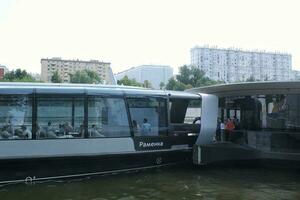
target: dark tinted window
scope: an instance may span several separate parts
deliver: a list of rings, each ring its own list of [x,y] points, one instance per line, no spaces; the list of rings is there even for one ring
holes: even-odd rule
[[[201,117],[201,100],[199,99],[195,100],[191,99],[170,99],[170,111],[171,123],[186,123],[191,124],[194,122],[195,118],[197,118]]]
[[[183,135],[184,136],[199,134],[200,130],[201,118],[201,99],[187,99],[177,98],[179,99],[172,98],[174,99],[170,99],[170,106],[169,104],[170,114],[171,130],[170,130],[172,135],[179,136]]]

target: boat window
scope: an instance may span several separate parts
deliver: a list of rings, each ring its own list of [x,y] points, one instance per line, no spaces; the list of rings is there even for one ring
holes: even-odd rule
[[[201,99],[187,99],[177,98],[179,99],[172,98],[174,99],[170,99],[169,104],[170,114],[170,118],[171,126],[170,124],[171,132],[172,134],[176,136],[185,136],[198,134],[200,132],[201,118]]]
[[[130,137],[130,130],[128,121],[128,117],[126,112],[126,108],[124,100],[120,98],[110,98],[88,97],[88,129],[89,137]]]
[[[84,102],[83,98],[74,98],[70,97],[60,98],[53,98],[49,97],[45,98],[43,97],[41,98],[37,98],[37,132],[36,134],[38,139],[63,138],[80,138],[84,136],[84,130],[83,126],[84,116]]]
[[[27,95],[1,95],[0,98],[0,140],[11,139],[32,139],[32,98]]]
[[[189,100],[189,101],[186,112],[184,120],[184,123],[191,124],[200,124],[201,122],[201,101],[199,100]]]
[[[128,98],[128,102],[132,123],[135,136],[150,136],[167,135],[167,124],[166,99],[160,98]]]

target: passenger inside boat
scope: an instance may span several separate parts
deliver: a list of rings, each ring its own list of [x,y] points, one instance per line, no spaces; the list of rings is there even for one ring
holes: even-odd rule
[[[89,137],[106,137],[104,135],[99,132],[102,132],[98,129],[97,128],[95,124],[93,124],[91,129],[89,131]]]
[[[54,134],[55,130],[55,127],[53,126],[51,121],[49,121],[48,124],[47,128],[46,126],[46,131],[49,132],[53,132]]]
[[[147,118],[144,118],[141,131],[144,136],[146,136],[150,134],[151,132],[151,125],[148,121]]]
[[[32,132],[29,130],[28,129],[26,125],[22,125],[21,128],[22,132],[22,136],[20,137],[30,139],[32,138]]]
[[[133,120],[132,122],[134,134],[136,135],[140,135],[140,127],[136,120]]]
[[[1,128],[0,137],[2,139],[7,139],[12,137],[13,136],[12,133],[10,133],[9,129],[8,131],[8,126],[6,125]]]
[[[70,134],[68,133],[73,132],[73,127],[68,123],[70,122],[65,122],[63,125],[64,136],[66,134]]]

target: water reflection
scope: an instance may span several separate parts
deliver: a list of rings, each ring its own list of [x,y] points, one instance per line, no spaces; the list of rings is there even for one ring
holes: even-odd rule
[[[87,199],[91,200],[114,199],[130,200],[141,199],[214,199],[222,200],[233,199],[300,199],[300,175],[295,171],[278,171],[266,169],[216,168],[201,168],[185,167],[183,168],[166,168],[154,170],[98,177],[90,179],[66,181],[62,182],[50,182],[28,185],[23,184],[1,187],[0,192],[1,200],[7,199],[12,200],[29,199],[38,200],[42,199],[47,200],[57,199],[70,200],[83,200]]]

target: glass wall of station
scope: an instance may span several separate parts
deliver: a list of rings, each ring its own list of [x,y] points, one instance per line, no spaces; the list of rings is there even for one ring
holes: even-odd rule
[[[132,137],[130,136],[140,137],[145,136],[154,137],[183,136],[193,136],[199,134],[200,130],[201,116],[201,99],[194,99],[158,97],[114,97],[88,96],[71,94],[69,95],[30,94],[30,95],[17,94],[3,95],[0,95],[0,140],[54,139],[91,138]]]
[[[243,144],[247,144],[252,147],[267,151],[289,152],[300,151],[300,94],[274,94],[272,95],[260,95],[244,96],[220,98],[219,103],[219,112],[220,122],[224,124],[225,129],[223,133],[223,140],[225,140],[227,135],[229,135],[227,139],[233,142]],[[234,125],[234,130],[230,131],[228,126],[230,120]]]

